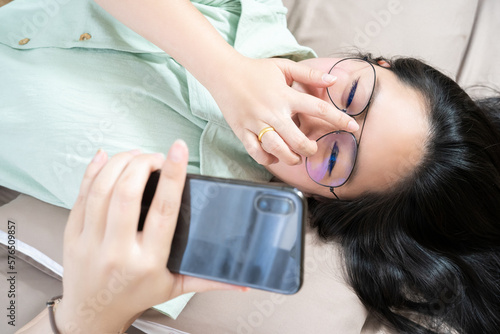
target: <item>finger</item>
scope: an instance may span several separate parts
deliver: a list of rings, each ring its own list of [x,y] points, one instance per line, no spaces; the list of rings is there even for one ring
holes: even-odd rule
[[[305,114],[322,119],[332,124],[332,130],[344,130],[350,132],[354,132],[359,130],[359,125],[353,118],[344,112],[336,108],[331,104],[325,101],[311,95],[298,92],[295,92],[296,95],[291,104],[292,109]]]
[[[290,118],[286,118],[279,123],[275,128],[275,129],[284,142],[289,147],[296,153],[303,156],[310,156],[316,153],[317,149],[317,145],[315,140],[310,140],[297,126],[294,121]]]
[[[149,252],[158,255],[162,264],[165,265],[169,256],[171,244],[179,212],[181,197],[184,187],[188,157],[188,149],[184,141],[178,139],[172,146],[169,151],[166,160],[163,165],[156,190],[152,202],[145,220],[143,231],[143,243]]]
[[[190,292],[203,292],[217,290],[249,291],[248,287],[239,286],[210,280],[206,279],[189,276],[178,274],[174,274],[174,285],[172,290],[172,294],[179,295]]]
[[[147,182],[152,172],[161,168],[164,159],[162,154],[142,154],[135,157],[128,163],[126,167],[120,175],[114,186],[110,200],[104,239],[105,243],[112,249],[116,249],[121,244],[131,244],[135,241],[137,234],[137,228],[140,214],[142,197]]]
[[[283,63],[284,65],[284,69],[287,80],[290,80],[310,85],[317,87],[328,87],[333,85],[336,81],[337,77],[319,70],[315,69],[303,64],[291,61],[287,61]],[[290,84],[292,82],[287,82]]]
[[[99,149],[95,156],[87,167],[83,177],[78,196],[68,218],[68,222],[65,229],[65,239],[71,239],[80,234],[83,228],[85,211],[87,197],[92,184],[103,167],[106,163],[108,158],[106,153],[101,149]]]
[[[276,131],[268,131],[262,136],[261,141],[261,145],[264,150],[278,158],[280,162],[283,162],[289,165],[295,165],[301,163],[301,156],[293,152],[290,148]],[[292,121],[294,127],[296,126]]]
[[[244,134],[242,140],[241,140],[250,156],[258,163],[262,165],[269,165],[278,162],[278,158],[267,152],[262,148],[261,143],[258,139],[254,132],[247,130]]]
[[[85,218],[83,232],[87,238],[97,238],[101,239],[103,237],[108,209],[113,187],[116,181],[126,166],[133,157],[139,153],[139,151],[135,150],[134,151],[119,153],[113,156],[95,179],[90,189],[87,198],[85,209]]]

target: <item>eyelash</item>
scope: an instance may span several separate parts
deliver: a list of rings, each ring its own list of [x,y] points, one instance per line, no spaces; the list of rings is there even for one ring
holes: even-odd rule
[[[348,99],[346,105],[346,109],[350,106],[355,95],[357,87],[359,80],[359,78],[357,78],[352,84],[351,89],[349,93]]]
[[[331,176],[331,174],[336,162],[339,150],[338,147],[337,142],[335,142],[333,148],[332,148],[330,157],[328,163],[328,168],[329,176]]]

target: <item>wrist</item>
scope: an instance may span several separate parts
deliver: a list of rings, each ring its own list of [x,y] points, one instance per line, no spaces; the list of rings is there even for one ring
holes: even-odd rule
[[[61,334],[72,333],[77,333],[84,332],[85,328],[82,324],[77,321],[76,316],[76,312],[74,310],[68,311],[68,306],[66,300],[61,300],[58,304],[57,308],[53,309],[54,313],[55,325]]]
[[[117,313],[111,316],[107,316],[103,313],[90,308],[74,307],[69,305],[64,299],[61,299],[54,310],[54,322],[60,334],[93,333],[110,333],[114,334],[118,333],[122,333],[126,330],[125,323],[129,325],[132,323],[116,318]]]
[[[242,79],[238,79],[243,74],[243,70],[249,58],[242,55],[231,47],[224,52],[219,52],[211,56],[206,55],[203,61],[210,64],[210,66],[200,66],[199,69],[193,70],[192,73],[202,85],[208,89],[212,95],[220,90],[227,90],[227,87],[231,87],[237,81]]]

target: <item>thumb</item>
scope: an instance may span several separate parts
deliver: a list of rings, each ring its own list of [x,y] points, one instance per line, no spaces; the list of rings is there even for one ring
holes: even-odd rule
[[[314,69],[306,65],[298,63],[291,61],[284,63],[285,68],[283,70],[287,78],[287,82],[290,84],[294,81],[310,85],[317,87],[328,87],[333,85],[337,79],[336,77],[332,75],[319,70]]]

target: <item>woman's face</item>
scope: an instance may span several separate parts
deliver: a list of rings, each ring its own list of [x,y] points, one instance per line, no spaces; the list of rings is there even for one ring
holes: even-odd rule
[[[385,191],[414,169],[423,156],[424,148],[429,131],[429,126],[423,99],[416,91],[402,84],[390,70],[381,66],[375,66],[377,80],[375,86],[375,91],[368,109],[355,118],[361,129],[354,133],[359,143],[358,153],[355,167],[351,176],[345,184],[335,189],[337,196],[342,199],[351,199],[369,191]],[[305,167],[305,156],[300,164],[293,166],[280,162],[266,167],[270,172],[283,181],[301,190],[309,195],[315,194],[327,197],[333,197],[328,187],[323,187],[310,179]],[[320,119],[303,114],[297,114],[292,117],[300,129],[309,139],[316,140],[326,133],[337,130],[330,124]],[[340,59],[328,58],[318,58],[302,61],[309,66],[327,72]],[[298,90],[318,97],[331,103],[326,90],[303,85],[295,83],[292,87]],[[365,121],[362,138],[359,142],[362,126]],[[331,89],[335,90],[335,84]]]

